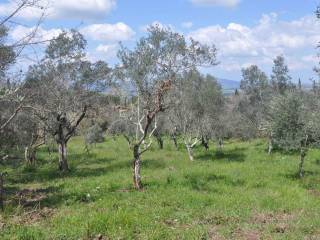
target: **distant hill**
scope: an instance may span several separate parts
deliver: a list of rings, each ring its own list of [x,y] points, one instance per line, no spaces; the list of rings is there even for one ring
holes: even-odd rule
[[[240,86],[240,82],[238,81],[226,79],[218,78],[218,81],[221,85],[223,90],[234,90],[239,88]]]
[[[239,89],[240,85],[240,82],[238,81],[226,79],[221,78],[217,78],[217,80],[220,84],[225,95],[229,95],[234,93],[235,89]],[[122,84],[122,88],[126,91],[132,95],[134,95],[136,94],[136,90],[135,89],[132,85],[131,82],[123,82]]]

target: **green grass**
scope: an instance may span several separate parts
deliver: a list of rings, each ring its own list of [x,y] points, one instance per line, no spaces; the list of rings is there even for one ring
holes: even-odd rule
[[[19,167],[13,168],[7,166],[8,175],[6,179],[7,203],[5,211],[0,218],[0,239],[93,239],[100,234],[106,239],[295,239],[320,239],[320,150],[311,150],[306,159],[306,177],[301,180],[296,177],[299,159],[297,155],[275,153],[270,156],[265,153],[266,143],[262,140],[247,142],[230,141],[226,143],[222,152],[217,151],[212,143],[208,152],[199,146],[195,150],[195,161],[190,163],[183,145],[177,152],[169,140],[165,141],[165,150],[159,150],[156,145],[142,156],[142,173],[144,190],[139,192],[132,189],[131,154],[124,139],[108,140],[92,149],[90,155],[84,154],[82,138],[75,138],[69,145],[69,162],[71,166],[71,173],[61,175],[57,170],[57,155],[50,161],[45,148],[39,154],[38,168],[34,169]],[[25,189],[39,189],[26,195],[24,200],[39,198],[27,207],[19,206],[17,192]]]

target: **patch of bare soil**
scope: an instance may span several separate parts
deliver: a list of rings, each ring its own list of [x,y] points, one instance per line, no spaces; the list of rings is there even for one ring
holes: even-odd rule
[[[258,231],[254,230],[244,229],[239,228],[235,230],[233,234],[234,239],[243,240],[258,240],[262,239],[261,236],[261,235]]]
[[[225,240],[225,238],[219,234],[218,229],[218,227],[216,226],[212,227],[208,230],[208,239],[211,240]]]
[[[314,196],[319,197],[320,197],[320,191],[315,189],[310,189],[312,190],[308,190],[309,193]]]
[[[266,225],[271,225],[273,229],[273,232],[280,233],[284,233],[289,230],[290,222],[296,217],[292,214],[284,211],[283,212],[275,213],[267,212],[263,213],[259,213],[255,212],[252,217],[251,222],[255,224],[259,225],[260,230],[262,231],[268,226]]]
[[[9,201],[13,204],[19,206],[20,211],[16,214],[10,217],[9,223],[16,225],[27,225],[39,223],[45,219],[49,218],[54,214],[54,209],[42,206],[43,201],[48,198],[48,194],[50,193],[50,189],[24,189],[19,191],[18,191],[11,197]],[[1,217],[0,219],[0,230],[1,228]]]
[[[232,223],[236,223],[240,221],[238,219],[234,217],[230,217],[221,215],[215,215],[213,216],[209,216],[205,217],[198,221],[197,220],[197,224],[206,225],[223,225],[232,222]]]
[[[320,240],[320,234],[316,235],[309,236],[304,238],[304,240]]]
[[[226,225],[232,223],[238,223],[239,221],[239,219],[235,217],[220,215],[222,214],[214,214],[216,215],[211,215],[205,216],[202,218],[194,222],[193,225],[204,225],[208,227],[207,229],[208,229],[207,233],[208,235],[208,239],[213,240],[225,240],[226,238],[219,233],[219,228],[224,225]]]
[[[48,197],[49,191],[48,189],[24,189],[17,192],[16,192],[12,199],[12,201],[16,204],[25,208],[31,207],[40,206],[42,201],[46,199]]]
[[[178,221],[180,220],[176,219],[166,219],[163,221],[163,225],[164,224],[170,228],[173,229],[181,228],[184,229],[190,228],[191,225],[189,224],[185,224]]]
[[[102,235],[103,234],[99,234],[92,239],[93,240],[109,240],[109,238]]]
[[[12,222],[13,224],[26,225],[35,224],[40,222],[45,219],[49,218],[53,215],[54,211],[54,210],[50,208],[45,207],[41,209],[35,209],[31,211],[26,211],[21,214],[17,215],[16,215],[12,218]]]

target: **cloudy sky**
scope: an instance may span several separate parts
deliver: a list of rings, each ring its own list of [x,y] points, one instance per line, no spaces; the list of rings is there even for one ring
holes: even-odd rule
[[[57,35],[62,29],[71,28],[76,28],[88,39],[88,58],[93,60],[103,59],[114,65],[119,41],[130,47],[134,45],[134,41],[145,34],[146,26],[157,23],[168,26],[186,36],[191,37],[203,43],[214,44],[218,47],[220,65],[211,69],[203,70],[213,74],[218,77],[236,80],[241,80],[241,68],[255,63],[270,75],[272,60],[275,56],[283,54],[286,58],[294,80],[300,77],[306,83],[310,77],[315,77],[312,69],[318,62],[316,46],[320,39],[320,20],[315,19],[314,12],[320,1],[316,0],[166,0],[159,1],[155,0],[47,0],[43,3],[46,9],[46,16],[38,32],[38,38],[44,40]],[[14,21],[18,23],[12,23],[12,30],[9,37],[12,42],[20,39],[31,31],[39,17],[39,10],[29,8],[21,12]],[[0,16],[5,17],[15,8],[17,0],[0,0]]]

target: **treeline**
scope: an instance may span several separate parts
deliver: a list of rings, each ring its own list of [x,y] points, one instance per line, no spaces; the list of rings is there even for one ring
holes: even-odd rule
[[[23,149],[27,164],[35,165],[37,149],[43,145],[48,145],[48,151],[52,151],[52,145],[59,150],[58,170],[69,171],[67,156],[68,143],[74,135],[83,135],[87,146],[103,141],[105,133],[116,136],[121,135],[127,140],[133,156],[134,185],[137,190],[142,188],[140,171],[142,154],[147,151],[155,139],[163,148],[163,135],[170,136],[174,145],[178,148],[177,139],[181,139],[187,150],[190,160],[193,160],[193,149],[198,143],[209,149],[209,140],[216,141],[221,148],[225,138],[239,138],[246,139],[264,137],[269,139],[269,154],[276,148],[288,151],[300,151],[301,161],[298,173],[303,176],[303,165],[305,156],[309,148],[318,144],[320,135],[319,116],[319,88],[315,82],[312,90],[303,89],[301,82],[293,84],[283,55],[276,57],[270,78],[255,65],[242,70],[241,88],[228,98],[223,95],[221,87],[213,76],[200,74],[199,68],[218,65],[216,47],[202,44],[173,31],[159,26],[150,26],[147,35],[138,40],[134,48],[129,49],[121,45],[118,54],[118,64],[112,68],[105,61],[91,62],[86,59],[86,39],[76,30],[65,31],[48,43],[42,59],[37,64],[30,66],[26,74],[20,79],[9,77],[7,70],[15,63],[17,52],[15,48],[6,42],[8,29],[2,23],[0,34],[0,78],[1,82],[0,101],[0,152],[2,161],[10,161],[10,154],[15,149]]]

